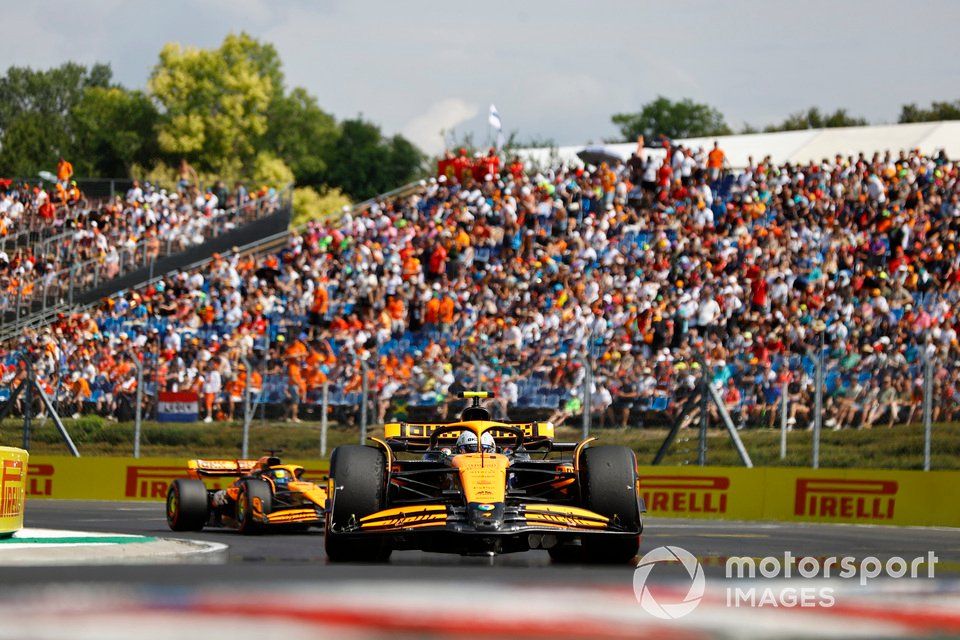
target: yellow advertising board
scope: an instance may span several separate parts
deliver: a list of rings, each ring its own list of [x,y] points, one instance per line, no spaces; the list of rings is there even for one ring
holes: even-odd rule
[[[869,524],[887,525],[960,526],[960,502],[948,499],[960,482],[960,472],[949,471],[935,472],[846,469],[763,468],[689,467],[678,468],[645,466],[640,468],[640,494],[646,501],[648,515],[670,517]]]
[[[21,449],[6,447],[0,447],[0,537],[6,537],[21,529],[23,525],[23,521],[25,494],[25,484],[29,454]]]
[[[960,484],[960,472],[939,472],[786,468],[666,467],[641,466],[639,488],[650,516],[718,519],[848,523],[890,525],[960,526],[960,501],[948,499]],[[164,500],[170,480],[186,476],[186,460],[173,458],[81,458],[37,456],[31,459],[26,486],[28,498],[92,499],[103,500]],[[328,472],[328,460],[299,460],[311,479],[319,480]],[[232,482],[231,478],[207,479],[210,488],[225,487]]]
[[[174,479],[187,477],[187,460],[178,458],[142,458],[92,457],[76,458],[70,457],[36,456],[30,462],[27,480],[27,495],[29,499],[40,498],[107,500],[165,500],[169,483]],[[306,468],[306,478],[318,481],[326,474],[329,467],[327,461],[307,461],[289,460],[290,464],[301,464]],[[235,478],[206,479],[209,488],[227,488]]]

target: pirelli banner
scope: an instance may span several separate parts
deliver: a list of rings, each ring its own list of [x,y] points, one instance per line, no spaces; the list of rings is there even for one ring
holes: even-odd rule
[[[721,519],[758,520],[870,524],[944,526],[960,527],[960,502],[943,498],[954,494],[960,480],[960,472],[933,472],[837,469],[765,468],[750,469],[717,467],[694,468],[640,467],[640,492],[646,503],[649,516]]]
[[[28,453],[21,449],[5,447],[0,447],[0,537],[8,537],[22,528],[24,512],[26,480],[28,460]]]
[[[946,526],[960,527],[960,501],[943,499],[954,494],[960,483],[960,472],[938,472],[783,468],[663,467],[639,467],[639,488],[648,508],[647,516],[718,519],[797,521],[872,524]],[[28,498],[124,500],[164,500],[170,480],[186,476],[186,459],[35,457],[30,460],[26,486]],[[297,460],[307,469],[307,478],[318,480],[328,472],[328,461]],[[229,486],[233,478],[206,479],[211,488]]]
[[[139,458],[89,457],[79,458],[34,456],[30,460],[26,486],[28,499],[41,498],[109,500],[164,500],[170,482],[175,479],[187,477],[187,460],[174,458]],[[327,461],[288,460],[292,464],[304,465],[306,479],[318,481],[325,476],[329,467]],[[209,488],[227,488],[235,479],[234,477],[204,479]]]

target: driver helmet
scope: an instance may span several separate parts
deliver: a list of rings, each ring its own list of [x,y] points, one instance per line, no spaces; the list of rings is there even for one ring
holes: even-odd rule
[[[463,431],[457,439],[457,449],[458,453],[476,453],[478,450],[478,440],[476,434],[471,431]],[[483,433],[480,440],[483,452],[487,453],[491,453],[495,452],[496,448],[495,440],[490,433]]]

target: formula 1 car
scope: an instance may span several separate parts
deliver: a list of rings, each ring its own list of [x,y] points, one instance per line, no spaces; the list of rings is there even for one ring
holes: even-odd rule
[[[166,511],[168,526],[175,531],[200,531],[206,526],[222,526],[233,527],[245,534],[261,533],[269,529],[286,528],[306,528],[323,522],[327,493],[323,487],[303,480],[304,468],[298,465],[284,464],[272,453],[257,460],[192,460],[188,462],[188,479],[177,479],[172,482],[167,493]],[[236,481],[226,489],[208,489],[201,478],[238,477]]]
[[[557,443],[552,423],[508,423],[492,421],[479,401],[492,395],[486,392],[464,392],[461,397],[474,399],[457,422],[438,424],[386,423],[384,439],[371,438],[373,446],[341,446],[333,451],[327,490],[330,500],[325,523],[325,550],[330,561],[385,561],[396,548],[472,555],[489,555],[545,548],[555,562],[626,562],[637,554],[645,506],[638,494],[637,461],[632,449],[616,446],[590,446],[595,437],[576,443]]]

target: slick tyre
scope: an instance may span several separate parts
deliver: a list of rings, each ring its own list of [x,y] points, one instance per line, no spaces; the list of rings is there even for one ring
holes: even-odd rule
[[[174,531],[199,531],[203,529],[209,518],[209,502],[207,489],[202,481],[190,479],[177,479],[172,482],[168,490],[166,505],[166,514],[168,526]]]
[[[272,513],[272,491],[270,485],[263,480],[247,479],[241,485],[236,506],[236,520],[240,533],[250,535],[262,533],[265,529],[265,525],[253,518],[255,508],[259,503],[259,510],[265,515]]]
[[[325,532],[325,548],[328,559],[333,562],[384,562],[390,557],[391,550],[384,539],[377,537],[350,538],[342,531],[346,527],[353,526],[362,518],[383,509],[385,504],[386,462],[384,454],[379,448],[358,445],[338,446],[331,456],[330,473],[335,488],[332,497],[332,508],[327,514]]]
[[[637,535],[622,536],[602,535],[584,536],[582,549],[583,561],[590,563],[615,564],[626,563],[635,557],[639,549],[639,533],[642,527],[636,483],[637,475],[635,454],[630,448],[618,446],[599,446],[584,449],[580,463],[580,482],[584,508],[617,521],[622,528],[637,532]]]

